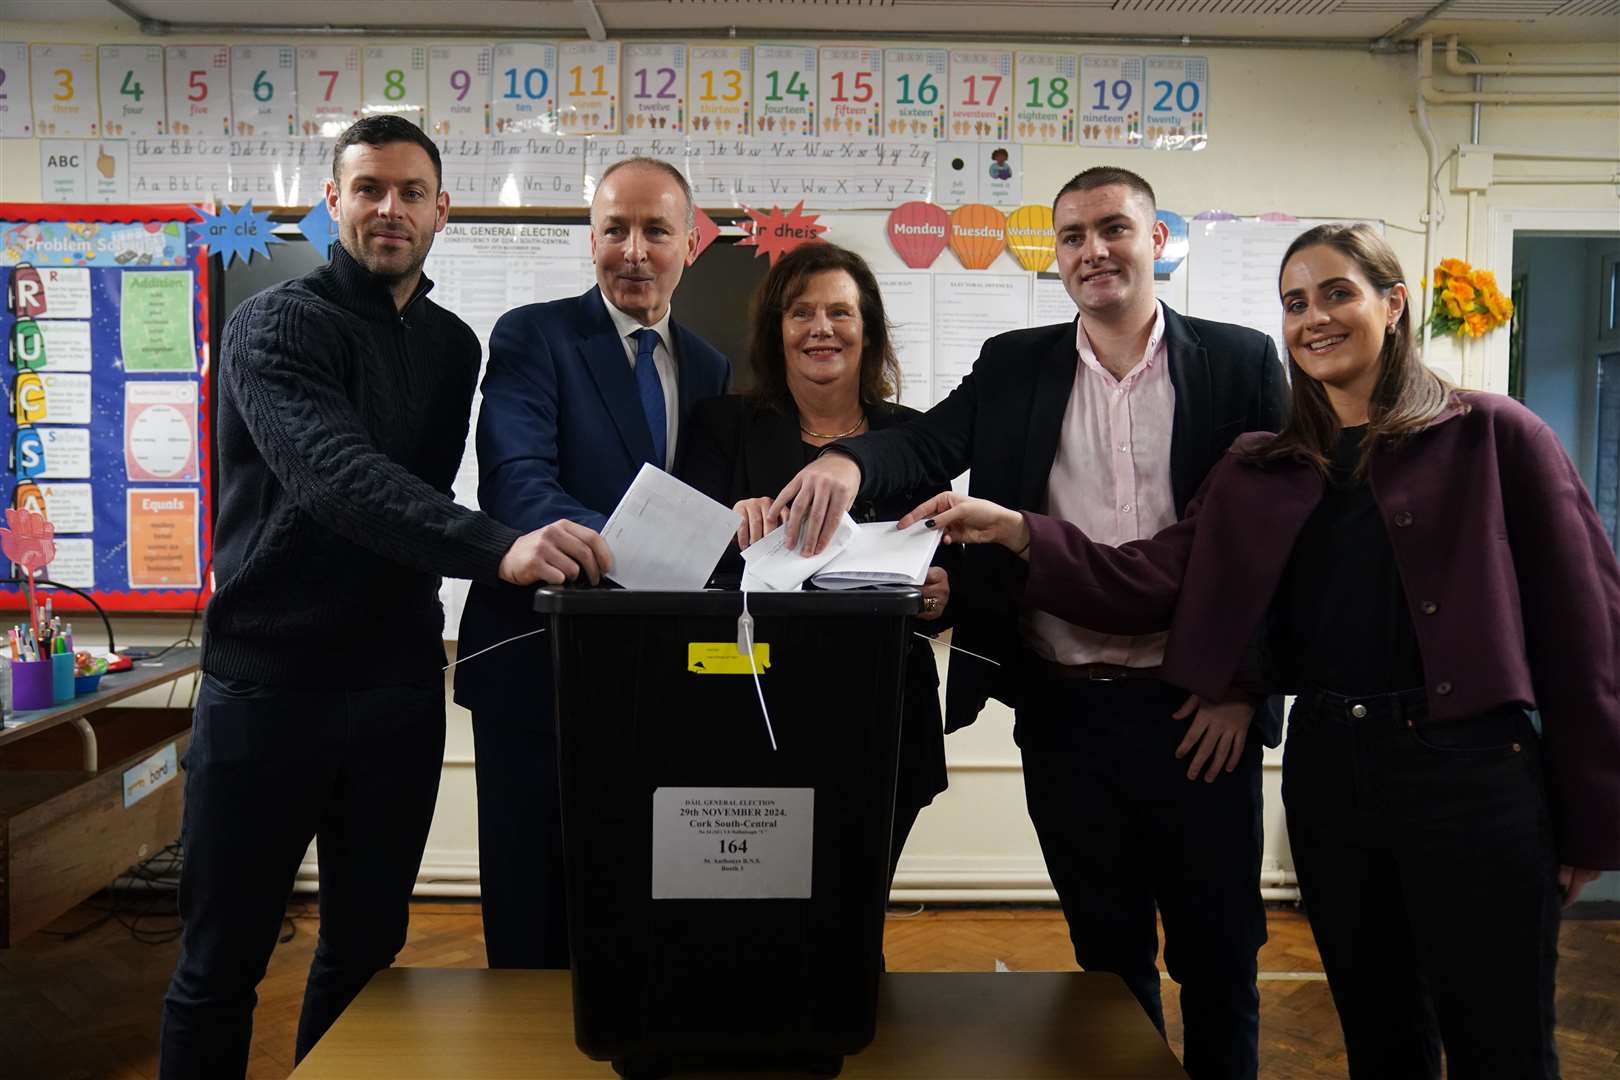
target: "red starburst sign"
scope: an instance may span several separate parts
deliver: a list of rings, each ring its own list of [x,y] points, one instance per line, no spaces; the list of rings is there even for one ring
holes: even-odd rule
[[[738,244],[756,246],[758,255],[766,255],[773,266],[781,255],[805,243],[818,241],[828,227],[816,223],[819,215],[803,213],[803,204],[801,200],[793,209],[785,212],[776,206],[766,214],[744,206],[749,219],[739,223],[745,234]]]

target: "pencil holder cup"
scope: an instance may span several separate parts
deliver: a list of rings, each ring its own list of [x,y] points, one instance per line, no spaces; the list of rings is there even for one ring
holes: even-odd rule
[[[55,667],[50,659],[35,661],[8,660],[11,673],[12,707],[14,711],[20,711],[50,708],[54,703],[53,675]]]
[[[76,694],[75,683],[75,666],[73,653],[59,653],[51,656],[52,672],[52,694],[54,703],[59,704],[71,701]]]

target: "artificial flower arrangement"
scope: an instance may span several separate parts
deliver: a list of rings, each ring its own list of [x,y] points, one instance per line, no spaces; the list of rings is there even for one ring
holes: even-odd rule
[[[1448,334],[1476,338],[1511,321],[1514,309],[1512,301],[1500,291],[1492,271],[1476,270],[1460,259],[1445,259],[1435,268],[1432,281],[1433,302],[1430,314],[1430,328],[1434,334]]]

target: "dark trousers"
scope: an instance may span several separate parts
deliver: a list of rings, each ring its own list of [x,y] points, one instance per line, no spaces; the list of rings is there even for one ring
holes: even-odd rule
[[[215,1080],[246,1075],[257,986],[277,941],[296,871],[312,839],[318,839],[320,928],[299,1022],[296,1053],[301,1060],[376,971],[388,967],[405,941],[409,903],[435,805],[445,738],[443,686],[437,677],[399,686],[359,691],[300,691],[205,676],[200,692],[186,764],[180,911],[184,923],[181,953],[164,1002],[160,1056],[160,1077]]]
[[[480,894],[488,967],[493,968],[567,969],[570,965],[556,734],[549,720],[550,704],[545,705],[545,715],[517,718],[509,708],[474,709],[473,716],[478,804]]]
[[[1239,768],[1211,783],[1187,780],[1188,763],[1173,756],[1189,724],[1172,718],[1187,692],[1153,680],[1071,681],[1032,672],[1023,680],[1014,736],[1021,749],[1028,807],[1082,969],[1118,973],[1163,1032],[1155,907],[1163,918],[1166,968],[1179,986],[1185,1038],[1184,1066],[1191,1078],[1255,1078],[1258,1066],[1257,950],[1267,936],[1259,883],[1262,841],[1259,738],[1252,730]]]
[[[1561,905],[1554,843],[1543,784],[1539,739],[1524,712],[1516,707],[1462,721],[1431,721],[1422,691],[1365,698],[1315,693],[1300,696],[1290,716],[1283,779],[1289,837],[1304,902],[1343,1029],[1351,1077],[1384,1080],[1439,1077],[1442,1044],[1450,1080],[1488,1077],[1557,1078],[1554,1038],[1554,978]]]

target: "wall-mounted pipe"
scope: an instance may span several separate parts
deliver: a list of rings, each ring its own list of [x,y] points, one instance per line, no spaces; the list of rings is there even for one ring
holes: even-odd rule
[[[1487,104],[1620,106],[1620,92],[1590,91],[1472,91],[1464,92],[1440,90],[1433,85],[1433,35],[1421,35],[1417,52],[1419,68],[1418,79],[1419,91],[1424,99],[1435,104]]]
[[[1491,75],[1572,77],[1587,76],[1620,78],[1620,63],[1596,64],[1537,64],[1515,63],[1498,64],[1464,63],[1459,60],[1459,36],[1454,34],[1448,37],[1446,47],[1446,70],[1453,75]]]

